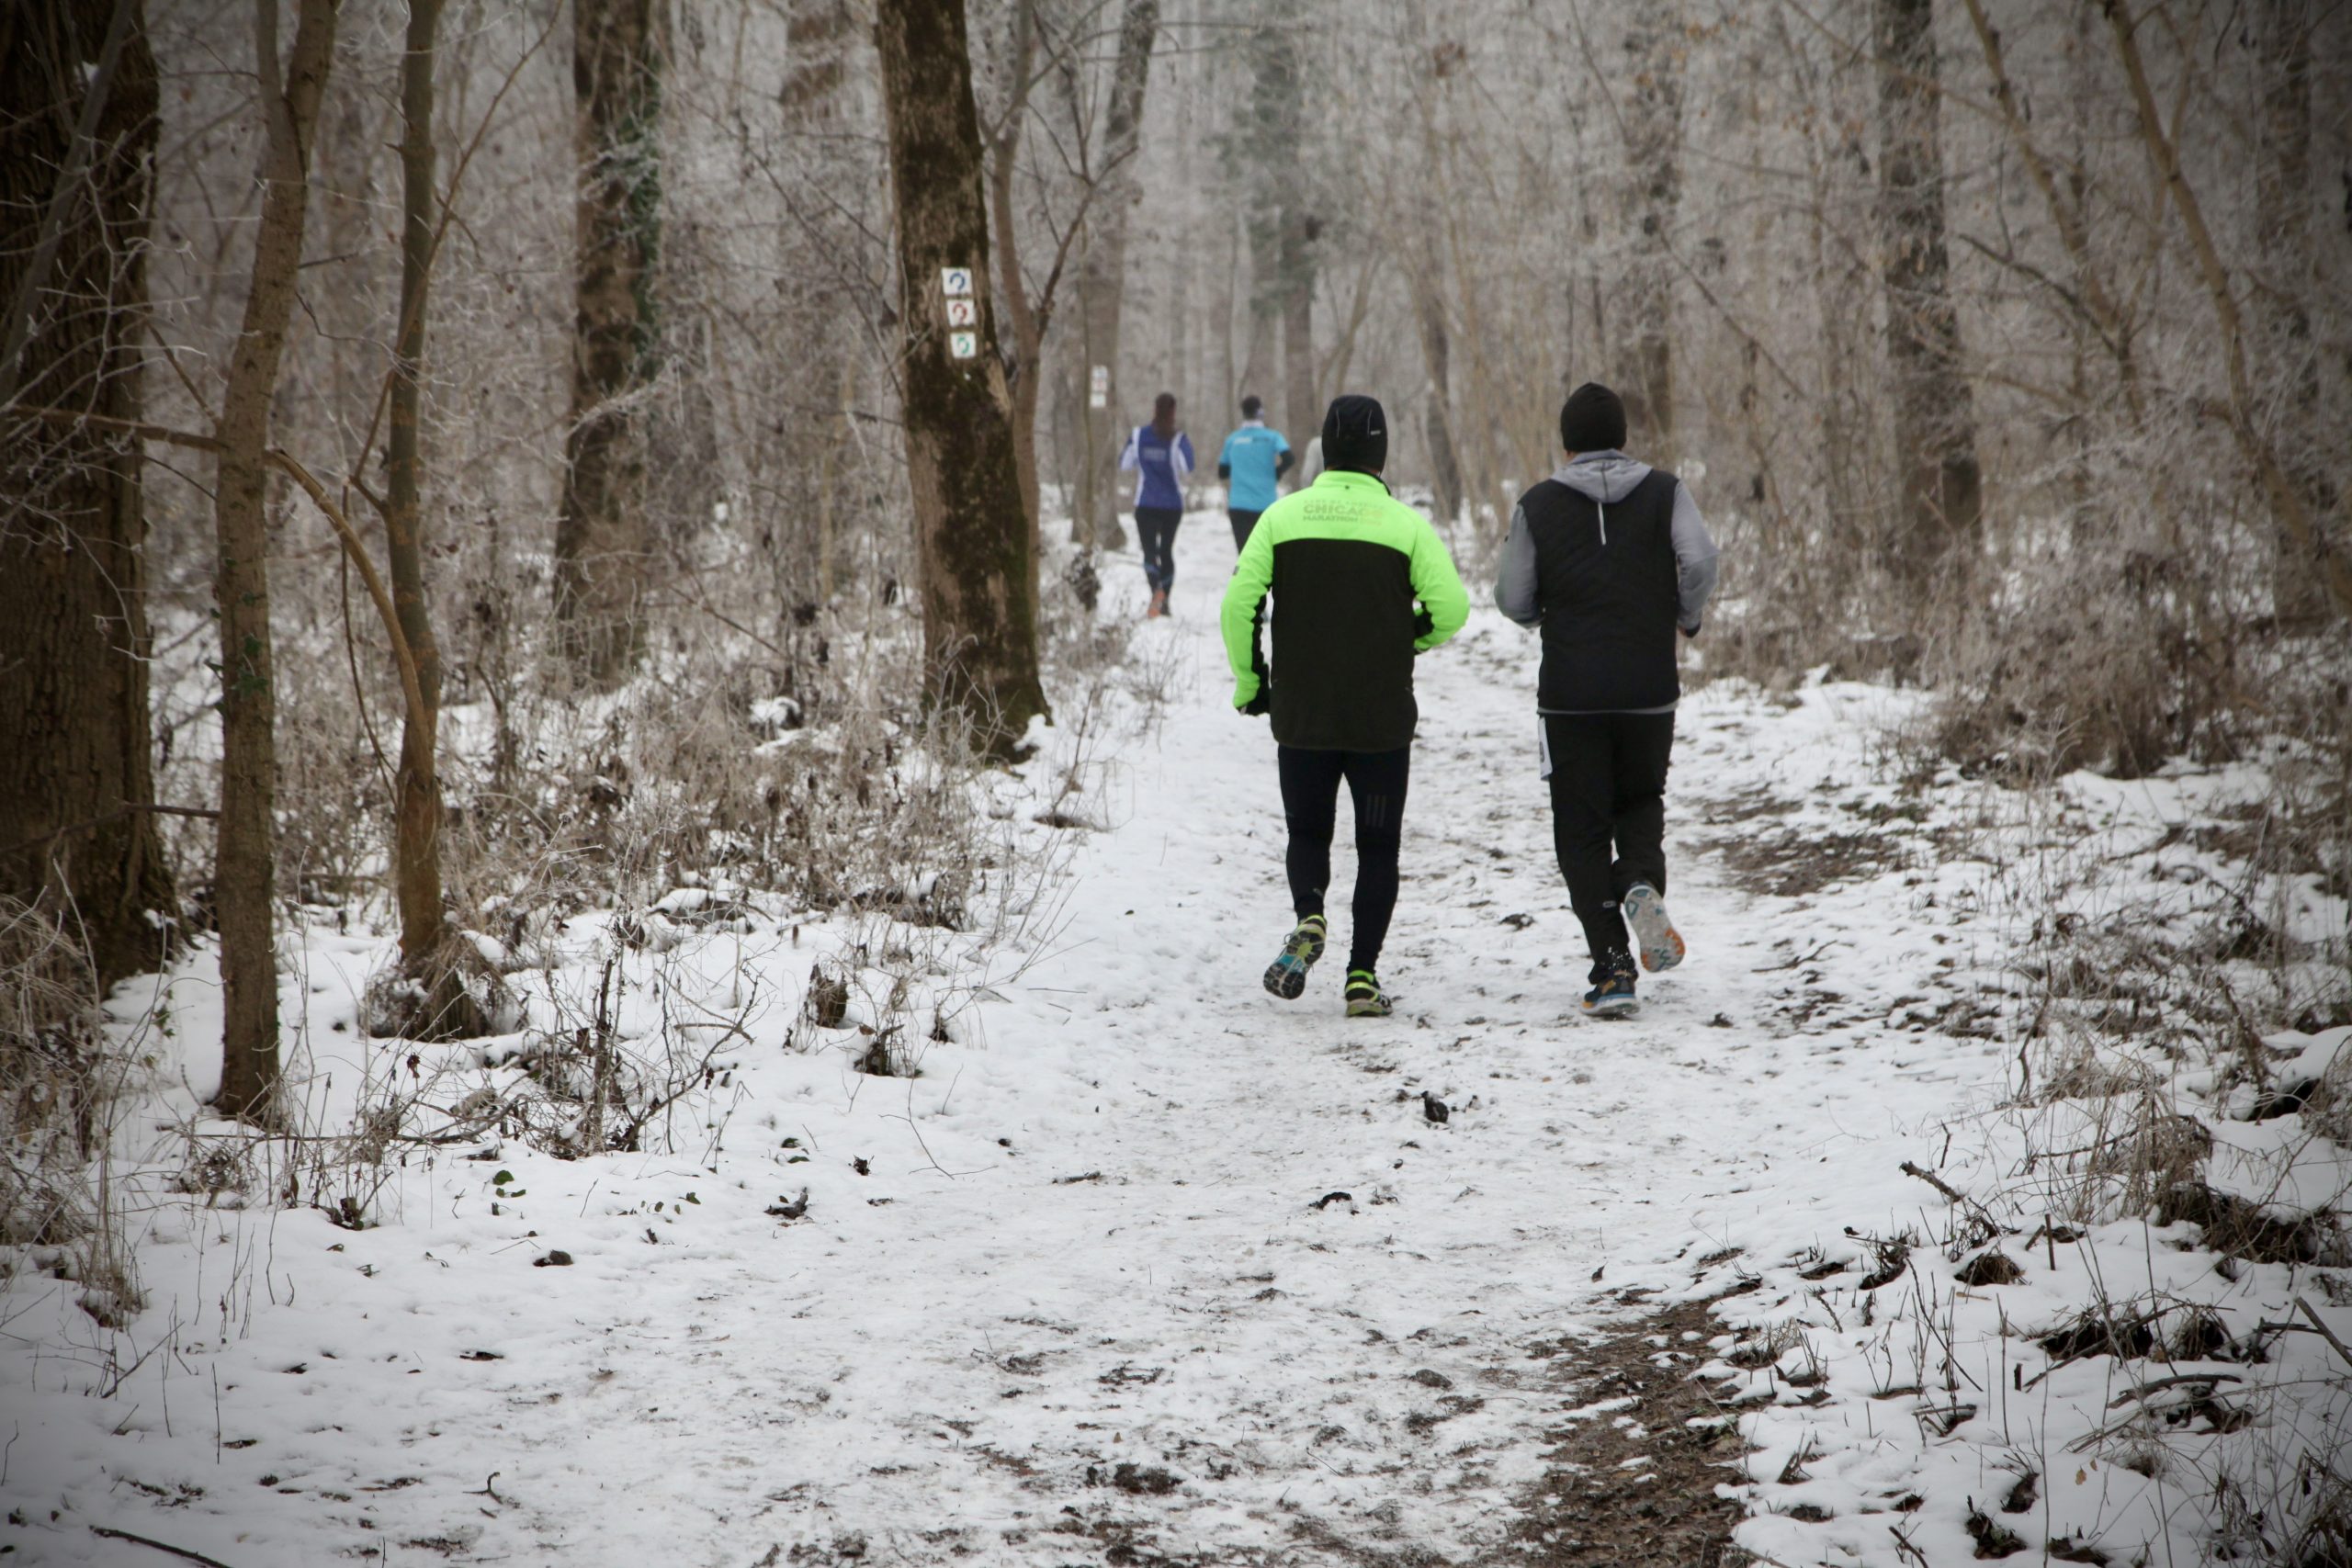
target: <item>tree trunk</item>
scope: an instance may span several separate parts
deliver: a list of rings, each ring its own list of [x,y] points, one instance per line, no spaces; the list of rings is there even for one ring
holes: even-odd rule
[[[1450,522],[1459,517],[1464,502],[1462,476],[1454,447],[1450,403],[1451,352],[1449,331],[1435,279],[1417,265],[1409,271],[1412,299],[1430,387],[1424,415],[1424,432],[1431,465],[1433,491],[1442,518]]]
[[[400,627],[413,660],[424,710],[405,714],[396,791],[395,881],[403,964],[413,976],[422,973],[438,955],[445,938],[438,833],[441,813],[437,772],[437,723],[442,671],[424,581],[424,526],[420,501],[422,476],[419,412],[435,224],[434,76],[436,30],[443,0],[411,0],[401,81],[403,133],[400,150],[403,179],[401,303],[389,404],[385,520],[391,585]]]
[[[643,648],[642,606],[652,579],[652,537],[647,515],[645,412],[639,398],[653,378],[656,322],[652,284],[661,235],[659,130],[664,51],[657,0],[575,0],[573,76],[581,179],[576,200],[575,355],[565,487],[555,542],[555,608],[566,656],[580,673],[600,687],[616,686],[634,668]]]
[[[1286,428],[1289,415],[1283,384],[1277,382],[1282,321],[1277,279],[1280,272],[1278,210],[1261,208],[1253,195],[1243,205],[1247,210],[1241,220],[1248,243],[1250,282],[1244,324],[1245,346],[1238,389],[1262,399],[1305,463],[1306,442],[1317,431]]]
[[[856,335],[842,323],[865,306],[836,285],[803,277],[797,280],[791,333],[807,357],[797,383],[808,389],[801,416],[784,423],[781,457],[786,473],[814,476],[816,538],[780,538],[780,601],[830,603],[838,589],[839,525],[848,492],[845,458],[854,438],[851,423],[861,367]],[[860,243],[866,202],[858,193],[873,186],[865,126],[854,114],[853,91],[864,75],[859,52],[866,44],[849,0],[791,0],[787,19],[786,78],[780,96],[786,128],[797,142],[798,176],[809,195],[808,222],[814,243],[850,248]]]
[[[1018,152],[1026,116],[1037,35],[1033,0],[1012,0],[1012,93],[989,156],[988,187],[994,218],[1001,295],[1005,302],[1014,348],[1008,369],[1012,421],[1020,496],[1030,531],[1030,597],[1038,601],[1042,551],[1041,502],[1035,434],[1044,370],[1043,342],[1051,299],[1034,307],[1023,274],[1014,192]]]
[[[1073,516],[1073,540],[1088,547],[1121,547],[1125,533],[1119,522],[1115,468],[1124,412],[1118,377],[1128,225],[1131,209],[1140,196],[1133,171],[1159,13],[1159,0],[1126,0],[1114,64],[1102,144],[1102,191],[1095,201],[1080,278],[1081,336],[1085,380],[1095,366],[1106,368],[1109,379],[1106,407],[1097,410],[1088,395],[1081,426],[1080,493]]]
[[[2256,175],[2256,230],[2262,240],[2267,286],[2256,293],[2257,324],[2273,382],[2284,389],[2278,416],[2282,463],[2317,527],[2324,529],[2337,504],[2322,448],[2320,367],[2306,293],[2313,252],[2311,231],[2311,10],[2310,0],[2264,0],[2258,10],[2265,107],[2257,123],[2260,156]],[[2331,618],[2327,586],[2288,526],[2275,522],[2272,532],[2274,613],[2281,629],[2299,633],[2319,629]]]
[[[1317,404],[1312,322],[1312,311],[1316,265],[1313,244],[1320,225],[1295,205],[1286,205],[1280,219],[1280,288],[1284,376],[1284,400],[1289,430],[1293,437],[1320,432],[1322,409]]]
[[[881,0],[876,28],[898,230],[905,436],[924,607],[926,660],[933,705],[967,715],[979,745],[997,755],[1013,751],[1033,718],[1047,712],[1038,671],[1028,523],[1021,508],[1010,399],[996,341],[979,131],[972,88],[963,0]],[[977,314],[972,357],[952,357],[942,275],[948,267],[966,271]]]
[[[1670,234],[1679,216],[1682,32],[1679,6],[1637,6],[1625,45],[1633,86],[1623,122],[1628,167],[1634,256],[1625,279],[1626,384],[1623,392],[1630,439],[1649,461],[1669,468],[1677,465],[1675,401],[1671,353],[1673,269],[1669,254]]]
[[[82,425],[27,425],[0,418],[0,706],[14,733],[40,741],[0,749],[0,896],[46,905],[85,937],[92,974],[101,989],[159,961],[174,895],[155,832],[143,572],[144,517],[137,442]],[[12,301],[6,379],[25,401],[136,422],[141,416],[138,368],[147,301],[143,263],[157,133],[158,84],[140,0],[82,0],[26,14],[0,59],[0,100],[11,107],[0,130],[0,299]]]
[[[332,63],[336,0],[300,0],[292,51],[281,68],[277,51],[277,0],[255,0],[255,41],[265,137],[259,174],[264,191],[250,283],[216,427],[216,600],[220,631],[222,746],[220,801],[215,877],[224,1012],[223,1072],[217,1104],[229,1114],[264,1120],[274,1114],[278,1074],[278,1018],[274,939],[275,689],[268,596],[266,463],[273,398],[300,262],[311,144]]]
[[[1894,442],[1900,501],[1892,565],[1915,593],[1923,592],[1946,564],[1974,549],[1981,521],[1981,474],[1975,451],[1973,396],[1962,370],[1956,317],[1948,288],[1948,262],[1939,122],[1939,66],[1932,28],[1932,0],[1873,0],[1875,44],[1879,62],[1880,217]]]

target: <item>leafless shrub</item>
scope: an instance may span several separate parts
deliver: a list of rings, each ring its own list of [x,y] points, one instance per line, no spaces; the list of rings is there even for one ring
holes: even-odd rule
[[[2061,571],[1985,613],[1959,617],[1934,645],[1927,674],[1939,692],[1931,730],[1934,749],[1969,772],[2016,780],[2047,779],[2086,766],[2116,777],[2138,777],[2184,751],[2210,760],[2233,754],[2244,739],[2235,684],[2242,677],[2222,648],[2199,639],[2190,626],[2210,613],[2184,565],[2148,558],[2118,573],[2110,561]]]
[[[713,1132],[724,1122],[718,1098],[733,1088],[734,1062],[726,1055],[748,1039],[741,1025],[757,1003],[747,999],[742,1017],[681,1016],[668,1010],[677,990],[673,964],[658,957],[645,974],[637,974],[615,953],[600,965],[591,992],[577,995],[559,986],[549,989],[556,1014],[552,1027],[532,1031],[494,1066],[521,1067],[522,1076],[469,1106],[473,1114],[537,1148],[569,1158],[611,1152],[683,1149],[682,1131]],[[664,998],[660,1026],[635,1035],[623,1032],[618,1021],[628,992],[650,986]],[[680,1114],[691,1104],[701,1107],[681,1127]]]
[[[114,1122],[138,1069],[133,1043],[109,1039],[86,964],[69,926],[46,909],[0,899],[0,1247],[29,1247],[49,1256],[55,1271],[84,1285],[78,1301],[93,1318],[112,1328],[128,1320],[144,1303],[111,1165]]]

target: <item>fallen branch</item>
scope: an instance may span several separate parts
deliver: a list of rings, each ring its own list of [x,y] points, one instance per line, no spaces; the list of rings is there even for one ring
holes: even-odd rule
[[[2305,1298],[2299,1296],[2295,1299],[2295,1305],[2310,1323],[2313,1330],[2322,1336],[2348,1364],[2352,1364],[2352,1348],[2347,1348],[2344,1341],[2326,1326]]]
[[[2234,1374],[2209,1372],[2174,1375],[2140,1384],[2119,1394],[2109,1403],[2109,1409],[2116,1408],[2127,1403],[2172,1387],[2189,1384],[2206,1384],[2210,1394],[2211,1386],[2223,1382],[2242,1382],[2244,1379]]]
[[[1942,1194],[1955,1206],[1973,1205],[1973,1200],[1954,1189],[1935,1174],[1908,1160],[1904,1160],[1899,1167],[1902,1172],[1928,1182]]]
[[[118,1539],[141,1545],[211,1568],[231,1568],[228,1564],[198,1552],[108,1527],[91,1525],[92,1532],[103,1538]]]
[[[93,818],[64,825],[47,833],[0,851],[0,860],[6,860],[44,847],[57,839],[106,825],[125,816],[143,813],[176,816],[204,819],[218,819],[219,812],[213,809],[144,803],[126,803],[116,809]]]

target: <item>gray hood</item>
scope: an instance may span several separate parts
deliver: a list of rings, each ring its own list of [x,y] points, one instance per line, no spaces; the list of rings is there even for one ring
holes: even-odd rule
[[[1687,486],[1676,479],[1669,532],[1678,569],[1678,623],[1686,635],[1696,636],[1718,575],[1718,552]],[[1522,506],[1515,510],[1498,562],[1494,601],[1508,617],[1524,626],[1538,627],[1544,622],[1537,547]],[[1556,469],[1551,479],[1595,502],[1600,510],[1598,524],[1604,547],[1607,542],[1607,508],[1623,501],[1653,472],[1651,467],[1615,450],[1582,454]]]
[[[1551,479],[1601,504],[1612,504],[1622,501],[1652,472],[1650,465],[1631,458],[1621,451],[1613,450],[1578,454],[1574,460],[1556,468]]]

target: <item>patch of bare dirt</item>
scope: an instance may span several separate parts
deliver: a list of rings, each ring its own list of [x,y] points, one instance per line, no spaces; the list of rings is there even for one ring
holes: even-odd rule
[[[1527,1498],[1514,1541],[1501,1560],[1535,1568],[1611,1568],[1638,1562],[1647,1568],[1732,1568],[1749,1560],[1731,1543],[1731,1532],[1742,1516],[1738,1503],[1715,1496],[1718,1484],[1743,1480],[1736,1466],[1743,1449],[1736,1422],[1691,1376],[1709,1353],[1704,1337],[1721,1331],[1703,1302],[1677,1306],[1621,1325],[1611,1337],[1597,1345],[1563,1344],[1553,1355],[1568,1410],[1625,1398],[1630,1404],[1573,1420],[1561,1419],[1548,1433],[1547,1476]]]
[[[1826,832],[1784,829],[1769,835],[1754,832],[1702,839],[1698,847],[1720,859],[1736,885],[1747,891],[1784,897],[1807,897],[1835,884],[1877,874],[1910,864],[1910,852],[1895,831]]]

